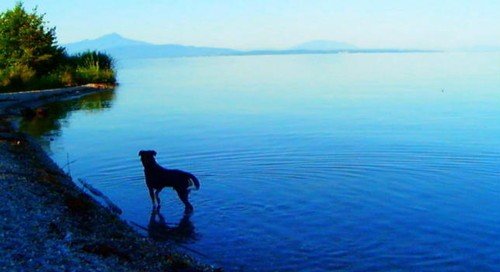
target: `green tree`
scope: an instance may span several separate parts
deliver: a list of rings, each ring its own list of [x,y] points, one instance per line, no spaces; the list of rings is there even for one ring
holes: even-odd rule
[[[40,89],[53,88],[94,83],[115,84],[116,82],[113,60],[109,55],[93,51],[70,56],[66,54],[65,49],[56,44],[55,28],[48,27],[43,14],[38,14],[36,8],[30,12],[26,11],[23,4],[19,2],[11,9],[0,13],[0,92],[5,92]]]
[[[58,63],[64,56],[64,49],[57,46],[56,41],[55,28],[48,28],[43,14],[38,14],[36,9],[28,13],[20,2],[12,10],[8,10],[0,14],[0,69],[8,72],[12,76],[18,73],[20,78],[24,81],[29,77],[45,75],[57,67]]]

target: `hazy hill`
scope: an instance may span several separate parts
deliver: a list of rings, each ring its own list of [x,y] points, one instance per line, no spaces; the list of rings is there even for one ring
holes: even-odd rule
[[[172,44],[157,45],[146,42],[129,39],[114,33],[94,39],[77,42],[64,45],[68,53],[76,53],[88,50],[96,50],[105,52],[118,59],[135,58],[151,58],[174,57],[213,56],[242,55],[271,55],[304,54],[332,54],[348,52],[353,53],[398,53],[421,52],[432,52],[428,50],[383,49],[368,49],[358,48],[354,45],[342,42],[320,40],[308,42],[283,50],[253,50],[247,51],[224,48],[188,46],[184,45]]]
[[[359,49],[355,46],[347,43],[334,41],[324,40],[314,40],[316,41],[311,41],[297,45],[291,48],[291,50],[303,50],[324,51],[345,50],[354,50]]]
[[[136,46],[145,46],[152,45],[148,43],[125,38],[116,33],[112,33],[95,39],[88,39],[81,41],[64,45],[66,48],[68,53],[75,53],[90,50],[96,50],[105,51],[111,48],[121,47]]]
[[[91,40],[85,40],[64,45],[68,53],[76,53],[88,50],[94,50],[103,51],[110,54],[116,58],[152,58],[167,57],[190,56],[211,56],[235,54],[236,50],[221,48],[187,46],[174,44],[158,45],[126,38],[119,35],[120,34],[113,33]]]

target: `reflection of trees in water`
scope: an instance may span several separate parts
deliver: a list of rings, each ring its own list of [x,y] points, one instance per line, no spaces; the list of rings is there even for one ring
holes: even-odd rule
[[[27,117],[23,117],[20,122],[20,130],[38,138],[47,135],[52,135],[56,136],[60,134],[61,125],[66,122],[72,111],[83,110],[89,112],[99,112],[104,110],[110,108],[115,97],[115,93],[113,89],[108,91],[104,91],[97,93],[88,95],[78,99],[51,103],[43,107],[45,109],[43,114],[37,114],[31,118]]]

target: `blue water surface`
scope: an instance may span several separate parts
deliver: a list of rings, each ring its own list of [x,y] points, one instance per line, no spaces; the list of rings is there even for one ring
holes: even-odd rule
[[[155,149],[160,165],[189,171],[198,176],[202,183],[201,190],[190,194],[196,212],[189,218],[183,218],[183,208],[174,191],[164,190],[161,195],[164,202],[161,212],[169,226],[163,233],[149,234],[157,238],[171,235],[176,243],[203,253],[199,260],[224,267],[229,271],[345,271],[430,270],[499,271],[500,264],[500,53],[431,53],[427,54],[356,54],[149,59],[121,60],[118,64],[120,86],[114,92],[97,95],[75,102],[51,105],[59,111],[53,120],[24,120],[22,127],[39,137],[55,160],[76,178],[83,178],[102,191],[123,210],[122,219],[158,230],[158,223],[150,221],[151,205],[144,183],[142,169],[137,152],[142,149]]]

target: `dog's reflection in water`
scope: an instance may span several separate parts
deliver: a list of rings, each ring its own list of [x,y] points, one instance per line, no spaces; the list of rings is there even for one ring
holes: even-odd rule
[[[159,209],[153,209],[150,218],[148,226],[148,233],[149,237],[158,241],[172,241],[184,243],[196,240],[195,228],[193,224],[190,220],[192,213],[185,213],[177,225],[168,224]]]

